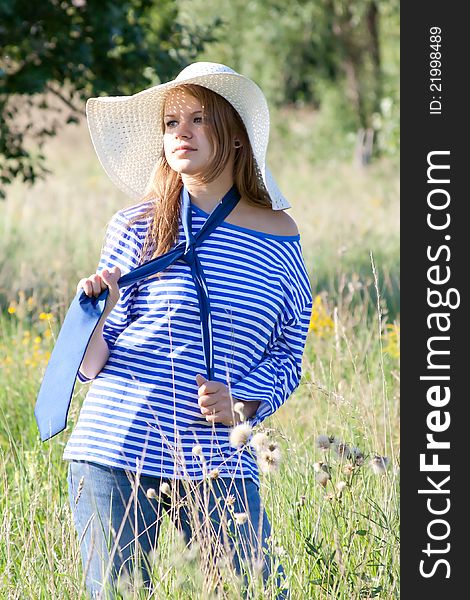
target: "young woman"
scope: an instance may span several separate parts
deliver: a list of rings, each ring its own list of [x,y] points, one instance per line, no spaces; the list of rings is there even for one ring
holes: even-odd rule
[[[91,339],[80,368],[79,380],[92,381],[64,454],[69,463],[70,504],[79,537],[88,591],[93,598],[114,584],[123,571],[140,573],[143,584],[150,588],[151,551],[156,549],[163,510],[168,513],[186,540],[209,546],[209,570],[217,564],[221,547],[232,553],[236,572],[258,565],[266,581],[271,572],[281,585],[282,566],[273,574],[268,550],[271,527],[260,497],[257,452],[273,463],[277,449],[262,442],[250,444],[251,429],[277,410],[299,384],[302,358],[312,305],[312,295],[295,222],[282,209],[289,207],[265,165],[270,119],[264,95],[255,83],[222,64],[196,62],[182,71],[175,80],[127,97],[95,98],[87,102],[87,117],[92,140],[103,167],[118,186],[140,202],[117,212],[110,221],[97,273],[81,280],[76,288],[93,297],[109,288],[105,311]],[[157,274],[119,290],[119,277],[154,258],[169,253],[180,242],[186,242],[185,254]],[[223,205],[232,207],[226,218],[202,239],[203,227]],[[287,597],[287,591],[279,591],[279,598]]]

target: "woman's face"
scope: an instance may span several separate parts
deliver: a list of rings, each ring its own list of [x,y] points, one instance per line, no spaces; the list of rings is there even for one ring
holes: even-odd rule
[[[163,146],[166,159],[171,168],[176,172],[192,176],[201,175],[208,169],[213,152],[212,144],[209,137],[208,127],[203,121],[202,104],[185,90],[174,90],[169,93],[165,104],[164,115],[164,125]]]

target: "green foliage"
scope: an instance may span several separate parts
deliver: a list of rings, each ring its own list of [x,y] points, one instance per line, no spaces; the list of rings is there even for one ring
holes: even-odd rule
[[[374,134],[373,156],[396,155],[398,150],[398,60],[399,21],[397,0],[387,0],[379,3],[374,0],[298,0],[291,2],[280,0],[180,0],[180,18],[183,25],[196,21],[205,24],[210,14],[222,14],[222,24],[213,33],[217,39],[198,54],[198,59],[225,62],[255,80],[267,95],[269,103],[278,107],[287,105],[308,106],[319,112],[319,120],[315,134],[314,159],[333,156],[352,158],[357,142],[356,137],[357,131],[370,129]],[[364,154],[362,162],[367,163],[366,149],[358,149]]]
[[[83,103],[89,96],[131,94],[151,85],[175,76],[196,54],[211,37],[209,29],[202,30],[196,26],[183,30],[177,21],[177,6],[173,0],[128,0],[121,2],[110,0],[46,0],[39,2],[29,2],[25,0],[3,0],[0,4],[0,137],[0,156],[2,160],[0,175],[0,198],[5,196],[4,186],[18,176],[32,183],[47,172],[44,155],[40,151],[48,137],[53,136],[64,123],[75,123],[83,112]],[[37,108],[45,121],[37,119]]]
[[[32,182],[47,172],[42,147],[44,142],[66,123],[74,123],[83,111],[83,103],[88,96],[130,94],[173,77],[190,61],[203,60],[225,63],[256,81],[264,91],[272,108],[291,106],[308,108],[318,113],[310,153],[313,162],[354,157],[364,164],[380,156],[399,156],[399,4],[398,0],[240,0],[128,0],[120,2],[109,0],[47,0],[33,4],[24,0],[3,0],[0,4],[0,126],[0,156],[3,160],[0,176],[0,190],[16,176]],[[32,116],[39,105],[46,120],[40,122]],[[361,137],[366,130],[373,135],[371,148]]]

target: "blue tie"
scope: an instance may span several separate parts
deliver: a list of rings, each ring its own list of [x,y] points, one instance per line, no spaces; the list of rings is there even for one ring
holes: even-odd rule
[[[78,291],[68,310],[49,361],[38,395],[35,408],[35,415],[42,442],[65,429],[68,412],[78,371],[90,339],[104,310],[108,292],[106,288],[98,297],[88,297],[82,289]],[[189,265],[196,289],[200,310],[202,337],[208,379],[213,380],[213,351],[212,326],[208,290],[200,260],[195,250],[225,218],[239,201],[240,195],[234,185],[211,213],[196,235],[192,235],[192,224],[190,198],[187,189],[183,186],[182,195],[182,221],[185,234],[185,239],[168,252],[138,267],[122,276],[117,283],[120,288],[133,284],[161,271],[181,259]]]

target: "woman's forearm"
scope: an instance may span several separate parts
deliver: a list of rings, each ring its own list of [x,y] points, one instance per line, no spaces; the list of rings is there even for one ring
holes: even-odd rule
[[[103,331],[104,323],[109,313],[104,312],[100,319],[91,338],[80,367],[80,373],[89,379],[94,379],[103,368],[109,357],[109,348],[103,337]]]
[[[77,292],[80,288],[89,296],[98,296],[104,289],[108,288],[109,292],[106,301],[105,308],[101,317],[90,340],[79,370],[82,375],[88,379],[94,379],[103,368],[109,357],[109,348],[103,337],[103,331],[104,323],[118,301],[120,297],[118,282],[121,275],[120,268],[116,266],[109,269],[105,269],[99,274],[92,274],[90,277],[81,279],[77,287]]]

